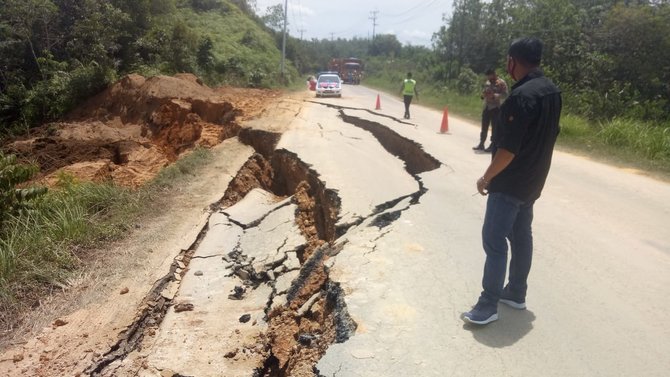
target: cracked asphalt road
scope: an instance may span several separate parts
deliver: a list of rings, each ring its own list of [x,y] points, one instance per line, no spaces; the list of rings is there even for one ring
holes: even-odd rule
[[[370,219],[351,229],[338,241],[348,241],[341,252],[331,260],[331,280],[341,282],[350,315],[358,323],[357,333],[346,342],[331,345],[316,367],[323,376],[630,376],[635,375],[664,376],[670,368],[670,331],[666,325],[670,319],[670,304],[664,298],[670,285],[670,201],[670,184],[563,152],[556,153],[546,189],[537,204],[534,227],[536,250],[526,312],[500,308],[500,320],[482,329],[464,326],[459,315],[471,307],[479,294],[484,255],[479,242],[485,199],[475,193],[475,182],[488,163],[489,155],[472,153],[471,147],[477,139],[478,127],[450,117],[450,135],[438,134],[442,114],[413,105],[413,126],[373,115],[368,111],[344,110],[346,114],[377,122],[418,143],[443,164],[439,169],[418,174],[427,190],[416,206],[401,202],[392,209],[405,209],[397,220],[381,230]],[[405,171],[379,157],[357,157],[339,148],[340,142],[332,138],[315,147],[309,140],[338,132],[366,140],[371,138],[345,124],[323,121],[325,109],[314,108],[324,129],[311,129],[309,121],[285,135],[281,144],[295,148],[299,156],[327,178],[328,186],[337,189],[347,212],[361,217],[364,209],[417,189]],[[377,93],[362,87],[345,87],[345,98],[319,101],[347,107],[371,109]],[[401,116],[403,104],[394,98],[381,95],[383,115]],[[365,170],[372,163],[374,172]],[[356,180],[357,171],[364,179]]]
[[[180,249],[187,253],[162,264],[154,274],[171,278],[155,294],[164,301],[168,312],[158,323],[148,323],[136,346],[102,367],[97,375],[120,376],[484,376],[665,376],[670,368],[669,302],[664,298],[670,285],[670,202],[670,184],[563,152],[556,153],[545,191],[535,207],[535,256],[526,311],[516,311],[500,306],[500,320],[483,328],[466,327],[459,317],[478,297],[484,257],[479,238],[486,200],[475,193],[475,182],[489,162],[490,155],[473,153],[471,147],[478,138],[478,126],[451,117],[449,134],[438,134],[442,113],[413,104],[411,121],[394,119],[403,113],[403,102],[382,93],[379,115],[372,110],[377,93],[361,86],[345,86],[344,98],[305,101],[295,117],[282,118],[286,130],[276,146],[283,174],[295,173],[302,164],[311,170],[308,190],[314,201],[306,204],[293,193],[278,198],[267,188],[255,188],[231,207],[212,209],[197,241]],[[292,305],[298,307],[289,318],[327,318],[336,328],[303,327],[272,333],[294,342],[268,348],[269,313]],[[301,290],[310,282],[310,268],[319,269],[319,263],[326,264],[327,280],[313,292]],[[305,225],[314,225],[324,245],[307,257]],[[326,353],[300,353],[301,348],[323,348]],[[300,217],[299,211],[313,211],[313,218]],[[94,355],[104,356],[109,349],[96,349]],[[93,362],[96,356],[88,356],[80,364]],[[270,158],[267,145],[261,146],[264,156]],[[244,157],[254,158],[246,147]],[[328,216],[336,213],[334,225]]]
[[[348,86],[344,98],[306,103],[276,147],[293,153],[318,174],[321,182],[339,196],[338,238],[332,241],[343,248],[326,261],[331,281],[341,284],[347,309],[356,326],[354,334],[329,346],[314,370],[321,376],[598,376],[665,375],[670,367],[670,331],[667,327],[670,305],[663,298],[670,281],[670,236],[666,229],[670,219],[669,184],[564,153],[557,152],[544,196],[536,204],[535,236],[536,252],[526,312],[500,308],[500,320],[482,329],[465,326],[459,317],[478,297],[484,254],[479,243],[485,200],[475,193],[475,181],[488,163],[489,155],[473,153],[470,147],[477,137],[478,128],[452,117],[448,135],[437,133],[442,114],[414,105],[412,124],[392,119],[403,111],[401,102],[382,95],[382,117],[366,110],[377,94],[365,88]],[[228,351],[259,348],[256,338],[266,330],[263,313],[287,302],[285,295],[299,271],[284,268],[272,286],[265,284],[246,291],[242,307],[238,301],[218,300],[220,307],[205,302],[227,294],[231,286],[239,285],[239,275],[211,270],[215,264],[201,259],[193,261],[189,274],[199,269],[209,281],[187,275],[177,297],[196,302],[195,312],[167,314],[147,360],[152,367],[197,376],[248,376],[261,359],[258,353],[232,358],[229,363],[211,362]],[[220,232],[209,231],[217,245],[209,253],[239,249],[248,258],[234,262],[241,266],[250,259],[255,273],[261,274],[267,260],[287,261],[286,252],[295,250],[304,241],[292,222],[293,205],[273,204],[259,191],[224,212],[217,226],[225,228]],[[424,153],[438,163],[416,168],[408,161]],[[241,314],[249,314],[256,325],[251,327],[236,321]],[[397,146],[398,138],[412,142]]]

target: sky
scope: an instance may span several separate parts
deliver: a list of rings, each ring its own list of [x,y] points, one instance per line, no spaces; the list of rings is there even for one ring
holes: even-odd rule
[[[401,43],[406,44],[430,46],[432,35],[444,24],[443,15],[450,16],[452,9],[452,0],[327,0],[288,0],[288,27],[290,35],[299,38],[310,40],[314,38],[321,39],[341,38],[350,39],[354,37],[363,38],[373,37],[373,22],[372,17],[376,16],[375,34],[394,34]],[[279,4],[284,5],[284,0],[256,0],[260,15],[264,14],[268,6]]]

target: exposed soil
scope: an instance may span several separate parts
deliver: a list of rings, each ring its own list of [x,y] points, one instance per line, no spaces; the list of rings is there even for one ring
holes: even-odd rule
[[[49,124],[32,131],[29,136],[10,141],[2,147],[6,152],[15,153],[22,159],[37,162],[41,169],[40,181],[53,186],[62,172],[81,180],[106,181],[129,187],[138,187],[152,178],[164,167],[195,147],[213,148],[216,162],[173,192],[165,192],[160,204],[161,210],[132,227],[126,240],[87,253],[92,259],[82,261],[82,269],[49,296],[39,300],[32,313],[17,313],[21,326],[4,329],[0,334],[0,375],[61,376],[88,365],[109,347],[123,349],[135,330],[127,327],[136,317],[159,315],[165,308],[152,306],[148,312],[142,303],[153,302],[145,293],[165,278],[164,274],[173,268],[181,245],[205,218],[210,204],[221,198],[231,176],[237,173],[251,149],[236,141],[226,141],[231,137],[250,133],[239,125],[272,114],[274,121],[255,125],[281,133],[299,107],[299,102],[277,91],[233,88],[207,88],[193,75],[162,76],[146,79],[137,75],[129,75],[72,112],[61,122]]]
[[[152,178],[164,167],[195,147],[213,147],[234,136],[253,151],[225,188],[225,193],[209,211],[234,205],[256,187],[271,192],[279,198],[291,196],[296,208],[295,221],[307,242],[295,251],[301,266],[299,273],[282,299],[285,304],[272,305],[278,294],[268,273],[256,274],[240,264],[240,271],[233,269],[233,273],[243,277],[248,290],[269,284],[274,289],[266,310],[268,330],[259,336],[253,351],[266,362],[256,369],[256,376],[313,376],[319,372],[314,367],[331,343],[347,341],[357,326],[348,314],[342,289],[329,278],[328,259],[339,252],[342,245],[334,245],[335,239],[354,224],[337,225],[341,203],[336,191],[326,188],[318,173],[291,151],[275,148],[285,127],[300,111],[299,101],[277,100],[279,92],[225,88],[213,90],[201,84],[194,75],[147,78],[130,74],[70,114],[64,122],[51,124],[34,131],[28,138],[11,142],[4,148],[26,159],[37,160],[42,170],[41,181],[53,185],[64,172],[82,180],[105,181],[136,188]],[[21,372],[40,376],[54,375],[54,371],[79,370],[91,375],[111,375],[126,368],[142,367],[144,358],[136,353],[146,346],[144,339],[158,331],[169,307],[178,306],[172,299],[188,266],[194,245],[186,245],[175,255],[166,254],[160,268],[155,264],[148,264],[155,279],[147,295],[141,296],[142,287],[119,289],[121,296],[132,294],[134,303],[102,325],[112,329],[94,342],[87,338],[67,354],[58,348],[68,336],[88,338],[88,333],[77,334],[86,323],[86,316],[68,317],[53,324],[53,330],[77,319],[75,334],[64,335],[43,343],[52,345],[37,369],[25,368]],[[372,133],[392,153],[405,161],[408,172],[412,175],[439,167],[439,161],[424,153],[418,145],[375,123],[348,116],[340,111],[343,120]],[[381,227],[400,216],[388,213],[389,219],[380,217],[375,224]],[[32,342],[20,355],[31,357],[30,350],[39,351]],[[404,198],[375,208],[376,215]],[[263,127],[250,127],[255,117],[272,119],[259,122]],[[411,196],[416,202],[425,191],[417,177],[421,189]],[[74,362],[71,357],[83,351],[86,356]],[[201,228],[198,238],[208,231]],[[22,360],[16,360],[14,365],[19,368]]]
[[[266,359],[265,366],[259,367],[255,374],[266,376],[315,376],[314,366],[332,342],[345,340],[356,325],[347,316],[339,286],[329,281],[325,262],[334,250],[330,244],[335,238],[335,226],[339,210],[339,198],[319,180],[318,174],[289,151],[275,149],[284,127],[300,110],[300,106],[274,91],[227,88],[212,89],[205,86],[193,75],[162,76],[146,79],[138,75],[129,75],[72,112],[62,121],[33,130],[29,136],[6,143],[4,150],[39,164],[41,171],[38,181],[53,186],[64,173],[78,180],[104,181],[135,188],[149,181],[163,168],[197,146],[211,148],[234,136],[255,151],[236,173],[217,206],[225,208],[239,201],[253,188],[259,187],[283,197],[292,195],[297,206],[296,221],[308,243],[297,251],[302,269],[287,295],[287,304],[268,311],[269,330],[258,339],[260,354]],[[156,332],[169,306],[175,305],[164,292],[178,286],[192,251],[191,245],[172,257],[169,252],[160,252],[162,260],[149,255],[129,264],[114,258],[102,258],[98,268],[109,269],[119,275],[112,277],[96,273],[82,278],[82,290],[66,292],[51,305],[42,308],[47,316],[58,317],[53,321],[41,316],[25,322],[35,321],[36,329],[50,322],[51,330],[41,329],[42,336],[24,341],[17,334],[5,333],[5,341],[14,337],[13,345],[25,344],[14,352],[10,346],[2,356],[10,356],[9,373],[39,376],[51,376],[78,370],[90,375],[108,375],[107,367],[125,359],[131,352],[142,348],[145,336]],[[129,281],[138,267],[144,264],[153,271],[134,284]],[[89,296],[74,313],[60,302],[70,299],[80,300],[83,296]],[[241,127],[240,123],[253,124],[255,118],[269,117],[275,121],[264,121],[261,128]],[[95,278],[105,282],[102,296],[91,294],[90,287],[96,285]],[[150,226],[157,231],[172,222],[167,210],[165,219]],[[110,307],[116,293],[123,299],[124,306]],[[141,295],[153,280],[148,294]],[[175,242],[165,238],[164,246]],[[197,211],[191,211],[190,219],[197,215]],[[91,320],[97,321],[95,326],[88,326]],[[129,360],[133,366],[139,358]]]
[[[287,304],[275,308],[268,313],[269,329],[262,339],[266,346],[264,353],[268,354],[264,367],[256,371],[257,376],[282,376],[311,377],[315,375],[314,367],[331,343],[338,341],[345,341],[357,326],[349,318],[342,298],[343,294],[337,285],[331,282],[325,263],[329,257],[337,252],[337,248],[331,245],[335,238],[335,227],[340,207],[340,200],[335,192],[326,188],[318,174],[291,152],[284,150],[273,150],[276,140],[267,132],[258,131],[253,136],[256,151],[273,151],[262,154],[257,153],[250,158],[229,186],[221,203],[224,208],[235,203],[254,188],[262,188],[283,197],[291,195],[298,208],[294,219],[308,243],[298,252],[301,265],[300,275],[293,282],[287,294]]]
[[[182,154],[196,147],[211,147],[230,137],[238,135],[241,129],[239,122],[246,121],[258,116],[280,96],[279,91],[233,88],[212,89],[202,84],[198,78],[189,74],[181,74],[174,77],[158,76],[147,79],[139,75],[133,74],[125,77],[72,112],[61,122],[52,123],[33,130],[30,135],[10,142],[3,147],[6,152],[13,153],[25,160],[36,161],[40,167],[39,180],[53,186],[63,172],[80,180],[107,181],[130,187],[137,187],[151,179],[164,167],[173,162]]]

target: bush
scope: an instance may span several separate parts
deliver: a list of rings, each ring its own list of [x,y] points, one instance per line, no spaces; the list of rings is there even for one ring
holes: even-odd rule
[[[18,128],[20,125],[23,129],[27,123],[23,116],[23,110],[28,94],[28,89],[22,84],[13,84],[8,86],[4,92],[0,93],[0,124],[5,125],[1,128],[3,132],[11,131],[11,128]]]
[[[45,194],[48,190],[43,187],[16,187],[32,179],[39,170],[36,166],[17,163],[16,155],[5,155],[0,152],[0,225],[10,216],[25,212],[31,208],[31,201]]]
[[[266,75],[262,70],[258,69],[256,69],[249,74],[249,81],[248,86],[255,88],[263,87],[263,80],[265,79]]]
[[[614,81],[603,93],[593,89],[584,89],[577,91],[573,85],[565,84],[560,85],[565,94],[563,97],[566,108],[577,114],[582,115],[591,120],[608,120],[616,117],[638,119],[643,121],[662,122],[670,120],[670,103],[664,98],[659,97],[652,100],[643,100],[639,92],[631,87],[629,83],[624,84]]]
[[[100,65],[95,62],[92,62],[87,65],[82,65],[76,68],[69,73],[69,81],[67,87],[68,94],[71,102],[68,111],[82,101],[103,91],[106,87],[117,79],[116,71],[109,67]]]
[[[115,71],[111,68],[100,66],[96,62],[92,62],[87,65],[81,65],[68,71],[67,63],[59,63],[51,67],[52,71],[48,74],[46,79],[38,82],[29,91],[15,86],[7,94],[2,96],[2,100],[5,109],[12,109],[20,114],[12,117],[4,116],[2,120],[7,120],[9,125],[24,122],[29,125],[37,125],[44,122],[55,120],[74,108],[77,104],[102,90],[110,83],[115,80]],[[5,115],[4,109],[0,109],[0,114]]]
[[[225,5],[219,0],[191,0],[191,6],[194,10],[199,11],[209,11],[214,10],[220,8]]]
[[[473,94],[477,91],[479,78],[477,74],[468,67],[463,67],[458,77],[456,82],[457,90],[460,94],[465,95]]]

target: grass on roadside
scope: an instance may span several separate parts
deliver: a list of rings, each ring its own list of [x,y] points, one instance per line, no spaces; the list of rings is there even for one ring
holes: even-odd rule
[[[651,172],[667,179],[670,175],[670,125],[664,125],[641,121],[619,118],[598,122],[588,122],[584,118],[570,114],[564,114],[561,120],[561,133],[559,139],[559,145],[577,153],[584,154],[606,161],[621,165]]]
[[[30,305],[50,287],[66,285],[67,278],[89,258],[95,258],[95,253],[105,243],[122,238],[141,217],[165,209],[164,200],[170,189],[184,183],[211,159],[211,151],[204,149],[196,149],[192,153],[163,169],[155,179],[140,189],[133,190],[106,183],[77,182],[69,176],[62,176],[58,185],[33,204],[35,209],[25,214],[11,217],[3,224],[0,242],[0,324],[4,325],[12,320],[10,315],[13,311]]]

